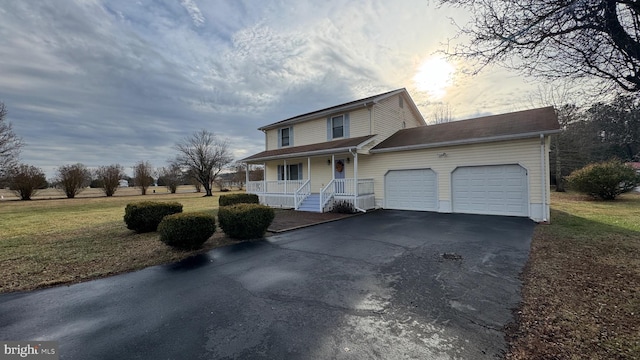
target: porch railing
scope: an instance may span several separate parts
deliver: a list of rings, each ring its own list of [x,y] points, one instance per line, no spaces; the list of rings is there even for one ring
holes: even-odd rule
[[[358,195],[364,195],[373,194],[374,192],[374,179],[358,179]]]
[[[272,181],[252,181],[247,184],[247,193],[265,193],[288,194],[293,194],[306,182],[303,180],[276,180]]]
[[[335,194],[336,184],[336,180],[339,180],[337,179],[333,179],[323,188],[321,189],[320,194],[320,208],[322,212],[324,208],[327,203],[332,199]]]
[[[307,180],[307,181],[297,189],[296,190],[294,194],[294,202],[296,211],[302,203],[311,193],[311,184],[310,180]]]

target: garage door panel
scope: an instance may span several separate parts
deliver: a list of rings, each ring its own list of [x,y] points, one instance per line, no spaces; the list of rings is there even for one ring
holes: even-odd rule
[[[528,216],[528,193],[527,174],[525,169],[518,165],[498,165],[496,166],[483,166],[459,167],[452,174],[452,189],[453,211],[463,213],[490,214],[501,215]]]
[[[419,210],[432,211],[437,209],[437,180],[435,172],[430,169],[414,169],[410,170],[391,170],[385,176],[385,207],[389,209],[412,210]]]

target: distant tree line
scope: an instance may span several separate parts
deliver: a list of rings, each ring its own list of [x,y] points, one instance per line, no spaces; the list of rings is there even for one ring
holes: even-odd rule
[[[23,200],[30,200],[41,189],[52,187],[59,189],[69,198],[74,198],[88,187],[102,189],[105,195],[109,197],[114,195],[124,180],[130,186],[139,188],[143,196],[151,185],[164,186],[172,193],[176,192],[179,185],[194,185],[197,192],[205,191],[205,196],[212,196],[212,188],[215,183],[222,188],[221,177],[223,170],[229,170],[232,175],[224,174],[225,179],[232,177],[239,180],[240,187],[244,186],[245,172],[240,175],[233,173],[244,171],[241,165],[230,166],[233,160],[227,140],[220,140],[212,133],[206,130],[199,131],[177,143],[174,148],[178,154],[164,167],[154,168],[149,161],[139,161],[132,167],[133,177],[126,176],[124,167],[119,164],[101,166],[92,171],[81,163],[64,165],[58,168],[54,178],[47,181],[43,170],[34,166],[18,163],[20,150],[24,145],[21,140],[13,131],[10,123],[4,122],[6,112],[4,104],[0,102],[0,175],[0,187],[6,187],[13,191]],[[255,170],[250,178],[255,178]]]
[[[563,131],[552,138],[550,158],[551,177],[558,191],[565,191],[564,178],[574,171],[591,163],[615,159],[625,162],[635,162],[640,161],[640,100],[634,95],[619,95],[609,102],[599,102],[583,108],[572,104],[561,105],[556,107],[557,114]]]

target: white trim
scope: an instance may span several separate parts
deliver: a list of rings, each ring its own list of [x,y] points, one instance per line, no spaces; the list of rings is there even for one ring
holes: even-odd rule
[[[481,138],[476,138],[459,140],[425,144],[419,144],[402,146],[378,149],[373,148],[368,151],[372,153],[380,153],[400,151],[424,149],[450,146],[482,143],[491,142],[512,140],[516,140],[535,137],[539,135],[546,135],[560,132],[562,130],[547,130],[549,131],[504,135]]]

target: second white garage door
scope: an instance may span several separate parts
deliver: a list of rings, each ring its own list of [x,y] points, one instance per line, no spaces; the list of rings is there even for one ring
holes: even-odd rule
[[[462,213],[521,216],[528,216],[528,196],[527,171],[519,165],[498,165],[494,166],[482,166],[458,167],[452,174],[452,188],[453,212]]]
[[[435,172],[430,169],[412,169],[410,170],[392,170],[386,173],[384,181],[385,185],[385,208],[389,209],[410,210],[437,211],[437,178]]]

